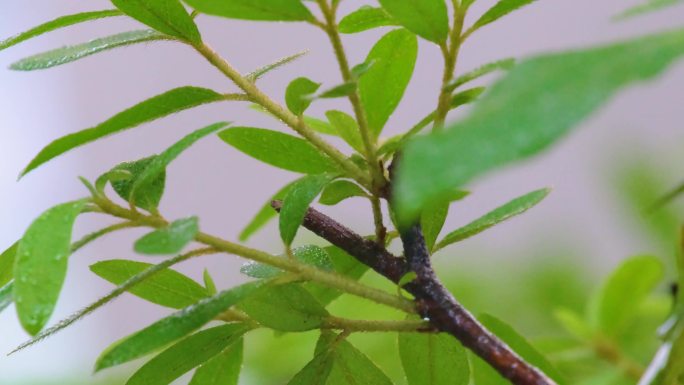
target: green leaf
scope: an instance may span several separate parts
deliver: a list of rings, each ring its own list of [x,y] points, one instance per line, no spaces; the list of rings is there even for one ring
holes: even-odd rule
[[[246,78],[253,82],[255,82],[268,73],[279,68],[288,64],[306,55],[310,51],[303,51],[280,59],[275,62],[271,63],[256,70],[248,74]]]
[[[371,385],[392,385],[392,381],[364,354],[346,340],[336,341],[338,337],[334,333],[326,332],[322,336],[317,347],[319,354],[325,349],[330,350],[330,353],[333,358],[333,366],[329,376],[329,380],[325,385],[354,385],[358,384]]]
[[[459,187],[490,170],[530,157],[542,151],[561,138],[572,128],[580,123],[619,90],[633,83],[648,80],[662,72],[684,53],[684,29],[603,47],[541,56],[527,60],[517,66],[479,101],[467,118],[447,128],[445,132],[418,139],[406,146],[395,183],[394,205],[400,222],[409,223],[418,217],[423,206],[451,189]]]
[[[287,170],[307,174],[314,174],[337,170],[336,166],[329,158],[322,154],[312,145],[303,139],[279,132],[265,129],[249,127],[233,127],[221,132],[219,136],[222,140],[244,153],[267,164]]]
[[[250,237],[265,225],[270,219],[274,218],[277,214],[276,210],[272,207],[271,203],[275,200],[282,200],[295,183],[301,179],[301,178],[286,185],[273,195],[262,207],[255,216],[241,232],[238,239],[243,242],[247,241]]]
[[[446,200],[439,200],[428,205],[423,211],[421,215],[420,223],[428,250],[432,251],[433,250],[438,237],[445,223],[449,211],[450,201]]]
[[[148,354],[168,344],[193,332],[212,320],[221,313],[239,302],[263,284],[260,282],[252,282],[224,291],[162,319],[143,329],[117,342],[104,351],[96,362],[96,371],[98,371],[130,361]]]
[[[13,295],[14,285],[12,281],[2,287],[0,290],[0,313],[10,305],[13,301]]]
[[[132,294],[155,304],[176,309],[180,309],[191,305],[209,296],[209,292],[195,281],[172,269],[163,269],[128,290]],[[152,264],[126,260],[109,260],[96,263],[90,266],[90,270],[102,278],[116,285],[121,285],[130,279],[152,267]]]
[[[360,153],[364,153],[365,149],[361,136],[359,126],[355,119],[342,111],[333,110],[326,112],[326,116],[332,125],[337,130],[337,134],[348,144],[355,150]]]
[[[164,228],[158,229],[144,236],[136,241],[134,245],[135,251],[142,254],[153,255],[167,255],[180,253],[195,237],[199,231],[198,220],[197,216],[174,221]]]
[[[380,27],[397,25],[397,23],[384,9],[367,6],[362,6],[362,7],[346,16],[339,22],[339,32],[346,34],[356,33]]]
[[[519,197],[493,210],[472,222],[446,235],[434,248],[435,251],[443,248],[451,244],[464,240],[480,233],[500,223],[525,212],[539,203],[550,193],[550,189],[540,189]]]
[[[279,223],[280,235],[285,244],[290,245],[294,239],[301,224],[310,205],[321,192],[325,186],[333,180],[334,176],[327,174],[321,174],[319,175],[310,175],[296,182],[284,197],[280,214]]]
[[[327,251],[315,245],[306,245],[292,249],[292,253],[297,260],[303,263],[311,265],[326,271],[332,271],[334,268]],[[240,272],[252,278],[265,279],[273,278],[283,273],[283,271],[277,268],[272,266],[254,262],[245,264],[241,267]]]
[[[622,263],[606,280],[599,291],[595,293],[591,300],[589,310],[589,319],[592,326],[597,330],[608,336],[614,336],[624,331],[627,323],[635,314],[643,301],[664,278],[664,268],[662,263],[658,258],[649,256],[632,257]]]
[[[217,355],[199,367],[190,381],[189,385],[237,385],[242,365],[244,345],[243,339],[240,339],[233,343]]]
[[[326,205],[335,205],[346,199],[354,197],[368,197],[368,194],[360,187],[356,184],[352,182],[344,180],[339,180],[331,183],[324,189],[319,200],[320,203]]]
[[[149,361],[144,365],[127,381],[125,385],[167,385],[196,367],[208,361],[236,342],[241,341],[242,336],[249,328],[241,324],[229,324],[215,327],[198,332],[178,342]]]
[[[119,10],[103,10],[97,11],[87,12],[63,16],[38,26],[0,42],[0,51],[49,32],[73,25],[89,21],[99,19],[123,15]]]
[[[86,43],[64,47],[49,51],[25,58],[10,65],[10,69],[21,71],[32,71],[50,68],[75,61],[94,54],[116,48],[146,42],[164,40],[174,40],[171,37],[152,30],[138,30],[121,33],[106,37],[93,40]]]
[[[104,175],[109,175],[121,171],[128,172],[131,176],[127,179],[112,180],[111,183],[113,189],[120,197],[128,202],[134,202],[137,207],[153,212],[155,212],[160,202],[164,192],[167,173],[163,172],[147,182],[143,185],[139,184],[135,192],[133,192],[133,187],[148,166],[154,161],[157,155],[132,162],[126,162],[118,165]]]
[[[590,341],[594,336],[594,332],[591,327],[584,318],[572,310],[565,308],[554,310],[554,318],[562,325],[564,329],[575,337],[583,341]]]
[[[170,115],[174,113],[208,103],[222,101],[225,96],[208,89],[193,87],[180,87],[147,100],[116,115],[97,126],[65,136],[52,142],[37,155],[22,172],[22,176],[48,161],[72,149],[94,141],[101,138],[132,128],[144,123]]]
[[[499,0],[499,2],[491,8],[476,21],[470,29],[472,31],[476,30],[484,26],[492,23],[507,15],[512,12],[532,3],[537,0]]]
[[[468,385],[470,377],[470,372],[466,350],[453,336],[445,333],[434,334],[428,333],[399,333],[398,338],[399,353],[406,377],[409,385]]]
[[[304,116],[303,118],[306,125],[315,131],[322,134],[329,135],[333,135],[337,136],[339,135],[336,129],[332,127],[330,123],[324,120],[309,116]]]
[[[20,241],[17,241],[0,255],[0,287],[4,286],[12,280],[14,276],[14,266],[16,258],[17,249]]]
[[[111,0],[116,7],[131,17],[163,33],[183,39],[195,44],[201,43],[201,37],[197,27],[193,20],[179,0]]]
[[[131,196],[136,197],[136,191],[140,188],[144,188],[158,178],[166,169],[169,164],[174,160],[184,151],[201,139],[224,128],[230,124],[226,122],[218,122],[198,130],[186,136],[152,159],[150,163],[135,180],[131,188],[132,189]]]
[[[204,272],[203,273],[203,279],[205,287],[206,292],[211,296],[212,296],[218,293],[218,291],[214,280],[210,274],[208,269],[205,268]]]
[[[366,112],[371,132],[377,137],[381,132],[389,118],[397,107],[412,76],[417,56],[418,48],[416,37],[407,30],[399,29],[386,34],[372,49],[365,62],[374,61],[373,65],[359,80],[358,86],[361,100]]]
[[[85,199],[58,205],[44,212],[29,226],[17,247],[14,274],[15,281],[13,294],[19,319],[24,329],[32,335],[37,334],[47,323],[53,311],[66,276],[68,258],[71,253],[72,226],[86,204]]]
[[[323,352],[316,354],[312,360],[289,381],[287,385],[317,385],[326,384],[333,365],[333,358],[328,351],[323,351]]]
[[[250,20],[269,21],[310,21],[315,18],[306,7],[302,4],[301,0],[224,0],[220,1],[210,0],[185,0],[185,2],[193,8],[203,13],[230,18]]]
[[[440,44],[445,42],[449,33],[449,22],[446,4],[444,0],[380,0],[380,4],[392,17],[398,21],[409,30],[422,37],[430,41]]]
[[[644,3],[630,8],[615,17],[619,20],[629,18],[664,9],[665,8],[683,3],[683,0],[649,0]]]
[[[333,270],[338,274],[354,280],[359,280],[369,269],[368,265],[363,264],[342,250],[334,246],[329,246],[324,249],[332,262]],[[323,305],[328,305],[344,293],[339,290],[326,285],[322,285],[311,282],[303,284],[311,294]]]
[[[479,317],[480,322],[491,332],[497,336],[522,358],[529,363],[539,369],[551,378],[561,385],[565,383],[562,376],[554,366],[550,364],[548,360],[522,336],[518,333],[510,326],[502,321],[488,314],[484,314]],[[486,363],[471,353],[470,358],[471,358],[474,382],[478,385],[508,385],[511,383],[502,377]]]
[[[447,90],[454,90],[463,85],[484,76],[500,70],[507,71],[512,69],[516,63],[515,59],[510,58],[485,64],[456,78],[449,83],[446,87]]]
[[[351,81],[333,87],[325,90],[319,93],[310,96],[310,99],[325,99],[340,98],[347,97],[351,95],[356,91],[357,85],[355,82]]]
[[[281,285],[267,285],[256,291],[242,301],[238,307],[263,326],[276,330],[290,332],[297,332],[315,329],[321,326],[328,313],[322,305],[318,303],[314,297],[300,285],[292,283]]]
[[[310,105],[312,103],[312,99],[308,97],[316,92],[320,88],[321,84],[304,77],[299,77],[301,78],[294,79],[288,86],[286,90],[285,98],[288,109],[296,115],[302,115]]]

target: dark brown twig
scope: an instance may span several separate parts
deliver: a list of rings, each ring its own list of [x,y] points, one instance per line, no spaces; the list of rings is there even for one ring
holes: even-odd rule
[[[416,278],[403,287],[415,297],[419,312],[437,329],[450,334],[457,338],[460,342],[488,363],[502,375],[516,385],[555,385],[554,381],[549,378],[539,370],[522,359],[509,347],[486,329],[461,305],[457,301],[441,283],[432,269],[420,226],[413,226],[403,233],[401,237],[404,245],[406,260],[393,255],[373,241],[367,240],[341,224],[310,207],[303,222],[304,227],[338,247],[390,280],[396,283],[409,271],[416,272]],[[281,207],[281,201],[275,201],[271,204],[278,211]]]

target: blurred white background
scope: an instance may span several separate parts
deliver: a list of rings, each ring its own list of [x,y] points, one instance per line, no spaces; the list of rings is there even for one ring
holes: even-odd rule
[[[170,43],[152,43],[107,52],[49,70],[26,73],[0,69],[0,152],[3,160],[0,164],[0,249],[17,240],[33,218],[49,206],[83,196],[86,192],[76,178],[80,175],[92,179],[119,162],[136,159],[161,151],[186,133],[219,120],[276,129],[285,128],[238,103],[207,106],[154,122],[70,152],[16,182],[18,173],[45,144],[56,138],[93,125],[142,100],[181,85],[197,85],[225,91],[234,89],[219,73],[186,47]],[[487,255],[483,262],[496,269],[499,260],[550,241],[571,243],[584,253],[579,263],[593,263],[601,270],[622,258],[645,250],[643,239],[624,231],[626,217],[608,186],[613,171],[609,166],[623,159],[634,159],[655,152],[681,165],[684,63],[680,63],[655,82],[627,90],[551,151],[529,163],[507,169],[475,184],[469,204],[454,210],[446,229],[462,224],[517,195],[545,186],[554,187],[554,193],[541,205],[514,222],[488,232],[447,252],[465,261]],[[636,2],[620,0],[543,0],[476,34],[461,53],[460,72],[492,60],[597,44],[683,25],[684,6],[623,22],[611,22],[611,17]],[[182,155],[169,169],[167,192],[161,208],[169,219],[198,214],[203,229],[232,239],[271,194],[295,176],[255,162],[211,136]],[[33,379],[89,378],[94,357],[111,342],[144,326],[167,311],[126,296],[45,342],[10,357],[0,357],[0,384],[17,384]],[[307,48],[311,54],[262,80],[261,87],[280,100],[290,79],[303,75],[334,84],[339,75],[325,35],[308,25],[242,22],[202,16],[197,20],[206,40],[244,72]],[[73,256],[65,289],[53,322],[98,298],[112,288],[89,272],[88,265],[100,259],[135,258],[130,244],[141,232],[133,231],[108,237]],[[390,121],[386,134],[399,133],[435,107],[442,60],[436,47],[422,43],[417,71],[397,114]],[[4,38],[61,15],[112,7],[107,1],[7,0],[0,2],[0,38]],[[37,52],[139,27],[135,21],[114,18],[64,29],[0,53],[0,67]],[[237,282],[238,259],[219,255],[179,268],[198,279],[204,267],[210,267],[220,285],[227,288]],[[364,234],[372,229],[366,203],[351,201],[342,208],[325,209]],[[11,308],[0,315],[0,352],[7,352],[26,339]],[[378,31],[344,37],[353,62],[359,64],[382,32]],[[273,223],[249,242],[276,253],[281,249]],[[77,235],[107,223],[91,214],[78,222]],[[338,101],[315,104],[312,111],[320,116],[329,107],[349,109]],[[346,0],[342,7],[342,15],[368,1]],[[496,1],[479,0],[471,13],[476,16]],[[674,185],[678,177],[670,171],[663,177]]]

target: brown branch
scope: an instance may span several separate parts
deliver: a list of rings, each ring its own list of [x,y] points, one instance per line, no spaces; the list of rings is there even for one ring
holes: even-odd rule
[[[440,282],[431,266],[427,250],[420,226],[414,226],[403,233],[401,237],[404,245],[406,260],[393,255],[375,242],[366,239],[329,217],[310,207],[303,222],[304,227],[338,247],[390,280],[396,283],[409,271],[415,271],[417,278],[403,287],[415,297],[419,312],[437,329],[452,335],[514,384],[519,385],[555,385],[555,382],[518,356],[513,350],[482,326],[449,292]],[[271,204],[278,211],[281,207],[281,201],[275,201]]]

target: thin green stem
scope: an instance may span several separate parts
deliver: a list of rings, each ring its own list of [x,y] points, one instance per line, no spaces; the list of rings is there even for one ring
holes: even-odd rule
[[[449,45],[443,44],[441,47],[444,59],[444,71],[438,101],[438,106],[436,111],[434,120],[433,131],[439,131],[443,128],[447,115],[451,108],[451,91],[447,89],[447,86],[454,76],[462,43],[462,39],[461,35],[463,30],[465,15],[465,11],[455,0],[453,1],[454,11],[454,21],[449,40]]]
[[[363,320],[355,320],[330,316],[324,322],[322,328],[343,330],[351,332],[409,332],[430,331],[434,330],[428,322],[412,320],[397,321]]]
[[[246,77],[241,74],[231,64],[205,43],[200,44],[193,47],[215,67],[232,81],[248,96],[251,101],[260,105],[270,113],[285,123],[340,166],[348,175],[363,185],[369,187],[373,185],[365,173],[336,148],[325,141],[306,125],[302,118],[297,116],[273,100]]]
[[[135,227],[140,226],[136,223],[131,221],[127,221],[121,223],[115,224],[104,228],[95,232],[86,235],[82,238],[71,245],[71,252],[74,253],[86,245],[100,238],[105,235],[123,229]]]

